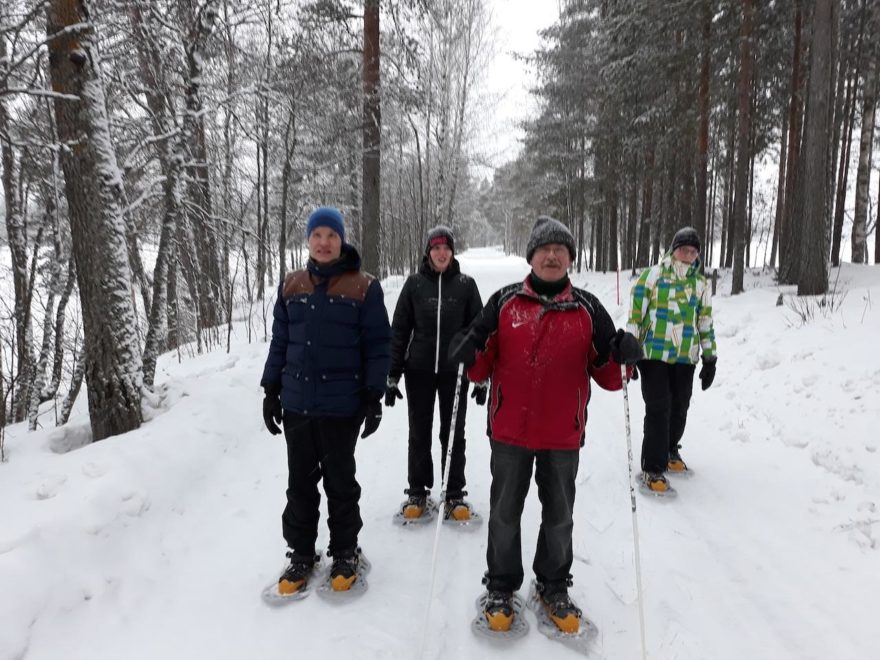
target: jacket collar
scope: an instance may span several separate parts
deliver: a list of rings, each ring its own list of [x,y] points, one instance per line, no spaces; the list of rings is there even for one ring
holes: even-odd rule
[[[546,304],[551,303],[567,303],[573,301],[572,286],[570,279],[566,284],[565,288],[551,300],[542,297],[535,291],[531,281],[531,273],[524,278],[523,288],[521,294]]]
[[[674,264],[675,260],[672,255],[671,250],[664,255],[661,261],[662,267],[671,271],[674,271]],[[694,274],[699,272],[701,267],[701,258],[698,256],[692,264],[687,268],[686,277],[692,277]]]
[[[361,259],[359,254],[355,248],[349,244],[343,243],[340,258],[329,264],[319,264],[310,258],[307,263],[307,269],[310,274],[321,279],[328,279],[334,276],[350,271],[360,271]]]
[[[421,263],[418,272],[422,275],[435,282],[440,274],[431,267],[428,255],[423,255]],[[447,270],[442,273],[443,278],[445,281],[450,279],[460,273],[460,265],[456,258],[453,257]]]

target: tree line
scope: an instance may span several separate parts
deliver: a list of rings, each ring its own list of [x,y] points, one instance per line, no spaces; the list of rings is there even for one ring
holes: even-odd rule
[[[409,272],[418,264],[427,228],[442,223],[454,228],[459,251],[470,242],[502,241],[508,251],[523,254],[535,215],[550,212],[571,226],[578,244],[577,269],[635,269],[658,260],[678,226],[694,225],[704,237],[706,263],[732,268],[734,293],[742,290],[744,267],[758,263],[776,269],[780,283],[797,285],[800,294],[823,294],[848,238],[851,261],[866,263],[880,203],[869,198],[878,77],[880,5],[870,0],[671,0],[566,0],[537,52],[522,54],[538,73],[539,114],[525,123],[523,148],[516,159],[497,168],[491,181],[477,182],[475,166],[483,164],[473,138],[485,113],[480,92],[493,42],[489,0],[33,0],[8,0],[0,5],[0,168],[6,252],[0,262],[0,459],[5,424],[27,420],[30,427],[66,421],[84,382],[95,441],[140,425],[142,396],[154,387],[158,356],[227,346],[236,321],[251,340],[266,337],[276,286],[286,270],[304,265],[304,217],[317,204],[334,204],[347,214],[347,239],[361,251],[365,269],[379,276]],[[760,177],[773,167],[770,185]]]
[[[570,0],[561,3],[560,19],[543,33],[543,47],[528,58],[538,73],[539,116],[525,124],[524,148],[518,158],[497,171],[492,182],[481,190],[482,207],[510,251],[522,251],[535,213],[549,209],[573,228],[579,247],[578,268],[633,269],[658,261],[678,226],[693,225],[704,239],[704,261],[733,269],[733,293],[742,292],[744,267],[752,263],[776,269],[779,283],[797,285],[799,294],[823,294],[828,290],[829,266],[840,264],[845,226],[849,237],[849,259],[856,264],[868,262],[868,236],[874,232],[874,262],[880,261],[880,233],[876,229],[878,200],[869,199],[880,54],[880,3],[869,0],[777,0],[769,3],[750,0]],[[775,181],[763,187],[760,172],[770,170]]]

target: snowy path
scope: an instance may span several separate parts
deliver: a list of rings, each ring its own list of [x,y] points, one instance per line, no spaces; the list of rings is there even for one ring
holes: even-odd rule
[[[248,658],[331,657],[411,659],[418,655],[434,528],[402,529],[389,523],[405,488],[406,400],[388,410],[378,433],[358,446],[364,527],[360,542],[373,564],[369,590],[360,601],[337,606],[315,597],[276,611],[260,604],[259,589],[275,578],[284,561],[280,525],[286,475],[285,444],[262,429],[258,381],[267,346],[238,341],[231,355],[216,353],[178,363],[165,357],[157,381],[166,383],[152,420],[134,433],[61,454],[49,450],[77,443],[87,425],[82,416],[63,430],[8,430],[9,461],[0,468],[0,658]],[[838,317],[794,329],[772,286],[716,300],[720,356],[718,379],[708,392],[695,391],[683,453],[697,473],[693,480],[676,482],[681,495],[673,502],[638,499],[649,653],[652,659],[872,658],[880,642],[876,613],[880,487],[878,440],[880,361],[874,347],[880,312],[864,304],[863,293],[880,285],[877,269],[852,269],[848,303]],[[574,595],[601,630],[593,658],[639,658],[639,641],[622,395],[596,390],[591,403],[587,444],[581,455],[575,534]],[[498,648],[472,635],[469,626],[484,567],[486,525],[471,532],[443,528],[427,658],[574,658],[576,654],[545,639],[535,630],[516,643]],[[485,438],[485,410],[469,403],[467,486],[476,509],[488,514],[488,444]],[[463,256],[463,269],[477,278],[483,297],[528,272],[525,261],[482,249]],[[574,278],[598,295],[619,323],[625,312],[615,304],[615,276],[591,274]],[[527,577],[536,538],[539,504],[533,487],[524,514],[523,545]],[[634,450],[638,456],[643,407],[637,382],[630,388]],[[402,278],[385,283],[388,307],[393,308]],[[327,541],[323,515],[319,543]]]

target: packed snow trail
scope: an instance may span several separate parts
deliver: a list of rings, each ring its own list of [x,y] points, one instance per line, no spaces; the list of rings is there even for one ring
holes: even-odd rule
[[[30,434],[20,424],[7,430],[8,461],[0,472],[0,659],[99,658],[243,658],[335,657],[411,659],[417,654],[428,587],[433,526],[396,527],[391,521],[406,488],[406,399],[387,409],[378,433],[359,443],[357,455],[364,527],[359,541],[372,562],[369,590],[357,601],[337,605],[314,596],[275,610],[261,602],[260,591],[286,564],[280,521],[286,483],[286,445],[263,429],[258,383],[268,345],[250,343],[240,322],[230,355],[162,356],[157,373],[158,392],[147,405],[150,421],[133,433],[78,448],[89,436],[83,404],[67,427],[49,428]],[[842,278],[851,291],[839,313],[800,327],[788,309],[774,306],[779,288],[753,277],[741,297],[718,296],[715,306],[719,348],[719,375],[710,391],[695,390],[682,452],[697,474],[689,480],[674,481],[680,496],[671,502],[638,497],[649,659],[873,658],[880,641],[876,618],[880,468],[876,423],[880,416],[880,361],[875,346],[880,311],[864,301],[880,286],[879,269],[849,267]],[[600,629],[590,657],[614,659],[640,657],[622,394],[594,388],[580,464],[574,535],[573,597]],[[533,630],[524,639],[499,647],[472,634],[473,603],[482,590],[487,524],[474,529],[442,528],[427,658],[576,658],[577,654]],[[468,499],[479,513],[488,516],[489,462],[485,409],[468,400]],[[463,271],[476,277],[483,298],[528,273],[526,261],[491,250],[473,250],[460,256]],[[596,294],[620,326],[623,322],[630,278],[621,276],[621,305],[617,306],[614,274],[574,274],[575,282]],[[523,517],[523,554],[527,589],[541,508],[532,486]],[[637,381],[630,388],[634,452],[638,461],[643,406]],[[403,276],[384,282],[388,311],[393,311]],[[326,512],[323,502],[318,547],[327,547]]]

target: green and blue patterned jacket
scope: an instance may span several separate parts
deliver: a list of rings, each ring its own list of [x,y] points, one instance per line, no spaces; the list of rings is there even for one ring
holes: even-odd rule
[[[712,315],[711,289],[705,276],[700,273],[700,259],[690,265],[674,260],[671,254],[666,254],[659,264],[645,270],[638,279],[631,292],[631,306],[627,329],[638,338],[644,349],[646,359],[674,363],[694,364],[699,361],[701,352],[704,358],[716,358],[716,346]]]

